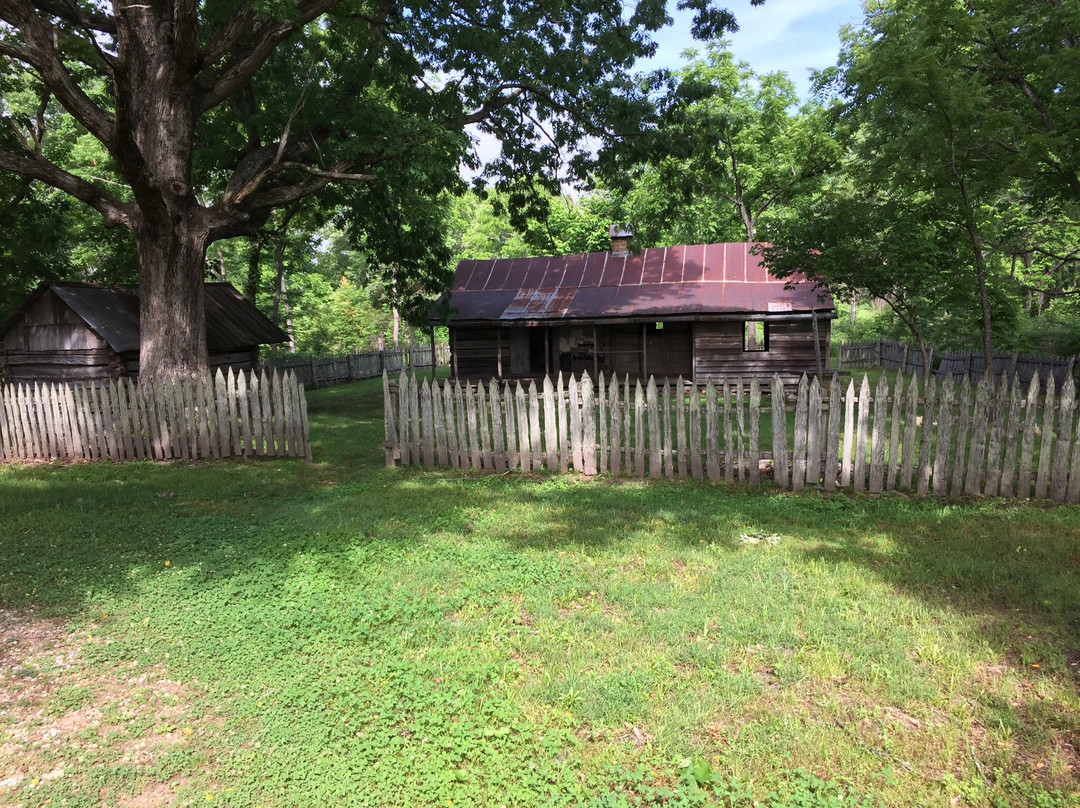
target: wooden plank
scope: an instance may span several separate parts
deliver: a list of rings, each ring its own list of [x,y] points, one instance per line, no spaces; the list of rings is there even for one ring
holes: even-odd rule
[[[617,477],[622,471],[622,457],[623,445],[621,440],[622,406],[620,395],[620,389],[617,377],[613,372],[608,389],[609,400],[610,432],[610,453],[611,473]]]
[[[1016,496],[1026,500],[1031,494],[1031,475],[1033,460],[1040,379],[1037,373],[1032,375],[1028,386],[1021,443],[1021,455],[1019,463]]]
[[[382,438],[383,458],[388,469],[392,469],[401,457],[401,451],[397,443],[397,407],[393,395],[390,391],[390,375],[384,370],[382,376]],[[265,445],[259,454],[263,454],[267,451]],[[266,417],[266,409],[263,416]],[[266,391],[265,385],[262,390]]]
[[[242,453],[246,456],[255,455],[251,411],[252,398],[257,395],[257,390],[249,387],[247,373],[241,370],[237,375],[237,402],[239,406],[239,427],[241,435]],[[191,414],[185,418],[189,424],[189,431],[190,439],[194,441],[197,439],[195,426],[194,410],[191,406],[190,391],[187,386],[183,386],[185,407],[185,411]],[[190,382],[190,377],[185,377],[184,382]],[[254,373],[250,376],[254,380]]]
[[[726,381],[720,383],[720,392],[723,404],[718,410],[717,392],[710,377],[706,384],[706,467],[709,480],[718,480],[720,476],[720,452],[719,448],[718,415],[722,412],[722,429],[724,440],[724,480],[733,483],[736,463],[731,412],[731,397],[729,387]]]
[[[989,426],[989,411],[993,373],[987,372],[977,384],[974,413],[972,419],[972,436],[965,477],[964,493],[971,495],[981,494],[981,484],[984,473],[986,439]]]
[[[500,396],[500,388],[497,380],[493,377],[489,383],[489,402],[493,447],[493,462],[495,471],[500,474],[506,471],[508,463],[506,449],[506,441],[503,423],[503,403]],[[448,426],[452,423],[449,411],[447,415]]]
[[[442,408],[447,446],[447,464],[453,468],[459,468],[459,454],[460,448],[457,433],[453,387],[452,381],[448,380],[443,383],[441,394],[443,403]],[[505,443],[502,448],[503,453],[505,449]],[[499,451],[498,444],[495,451]],[[495,400],[498,400],[496,395]]]
[[[53,383],[48,385],[48,393],[50,420],[55,443],[57,459],[66,460],[70,459],[73,454],[70,447],[70,438],[62,411],[62,396],[60,383]],[[130,446],[130,434],[127,434],[129,448]]]
[[[35,382],[31,391],[28,410],[33,427],[35,450],[38,459],[49,459],[50,455],[48,426],[45,417],[43,396],[40,384]]]
[[[671,412],[671,388],[670,381],[665,378],[662,394],[661,404],[662,410],[662,430],[663,466],[665,475],[668,480],[674,480]]]
[[[1075,399],[1075,386],[1071,373],[1066,379],[1058,405],[1057,429],[1051,475],[1050,497],[1053,501],[1061,503],[1066,500],[1068,467],[1072,448],[1073,414]]]
[[[193,456],[206,459],[211,456],[210,439],[207,424],[203,386],[204,382],[204,374],[197,374],[189,378],[191,407]],[[253,370],[250,376],[249,393],[252,410],[252,452],[260,455],[262,446],[262,419],[259,380],[258,376]]]
[[[300,437],[300,457],[310,464],[313,459],[310,437],[310,424],[306,396],[305,385],[297,379],[296,384],[297,398],[299,405],[299,418],[297,426]]]
[[[467,446],[467,452],[463,451],[462,464],[464,469],[478,471],[482,470],[482,445],[479,433],[478,402],[478,390],[480,386],[479,382],[474,386],[467,380],[461,387],[465,408],[465,422]],[[519,396],[523,396],[519,383],[518,388]],[[525,452],[525,443],[523,439],[522,444],[522,451]],[[524,410],[523,404],[519,409]]]
[[[423,462],[425,466],[430,467],[434,466],[435,458],[435,440],[434,436],[435,426],[431,386],[429,380],[425,377],[420,389],[420,395],[421,417],[423,433],[422,440]]]
[[[901,440],[902,406],[904,387],[904,374],[901,372],[896,375],[893,392],[891,411],[890,438],[888,446],[888,469],[886,487],[889,491],[895,490],[899,472],[899,461],[901,450]],[[905,347],[905,363],[906,361],[906,345]]]
[[[272,409],[274,414],[275,448],[274,456],[285,457],[289,454],[286,433],[286,414],[284,384],[284,374],[279,370],[275,370],[272,375]],[[404,408],[403,424],[409,425],[408,410],[408,398],[412,391],[407,381],[403,385],[406,394],[401,403]],[[221,437],[222,446],[227,447],[229,438],[228,429],[228,424],[219,417],[218,421],[219,427],[224,433]],[[409,462],[415,462],[416,458],[412,455]],[[220,406],[225,401],[219,397]],[[223,379],[219,372],[218,379]]]
[[[819,377],[815,375],[810,383],[808,405],[808,417],[806,477],[807,483],[816,486],[820,483],[821,475],[821,435],[822,413],[822,391]]]
[[[806,454],[809,408],[809,385],[807,375],[803,374],[800,380],[797,391],[793,443],[792,478],[792,491],[797,492],[803,490],[806,480]]]
[[[255,455],[262,456],[266,453],[264,428],[266,395],[264,390],[265,382],[265,371],[261,377],[253,370],[250,374],[248,392],[250,412],[251,444],[250,450]],[[200,450],[205,457],[208,444],[205,426],[206,420],[204,416],[199,418],[199,430]],[[384,432],[387,418],[392,414],[388,408],[392,406],[392,401],[388,400],[388,380],[384,377],[383,381],[384,401]],[[194,394],[197,408],[202,411],[201,392],[202,376],[196,378]],[[384,445],[388,442],[384,438]],[[387,464],[392,465],[392,461]]]
[[[477,419],[480,438],[482,468],[490,472],[494,470],[494,457],[492,447],[490,416],[490,407],[487,400],[487,392],[482,382],[477,381]],[[436,396],[436,407],[438,407],[438,396]]]
[[[438,466],[445,467],[448,463],[446,423],[444,413],[442,389],[437,381],[432,381],[432,425],[434,432],[434,441],[435,461]]]
[[[402,466],[411,464],[409,433],[409,382],[407,373],[403,371],[399,373],[397,391],[397,430],[399,459]]]
[[[677,468],[677,476],[681,479],[685,479],[688,472],[688,445],[686,433],[686,405],[687,401],[686,388],[681,375],[677,379],[674,395],[674,412]]]
[[[567,473],[569,466],[569,438],[567,408],[568,404],[564,388],[562,372],[560,371],[557,378],[556,387],[556,402],[558,422],[558,440],[559,468],[561,473]]]
[[[171,383],[177,416],[176,438],[179,445],[181,459],[187,460],[195,459],[198,451],[192,452],[192,442],[197,440],[195,429],[194,413],[190,405],[190,390],[185,394],[184,382],[188,377],[184,375],[173,379]],[[246,405],[246,382],[244,386],[243,401],[240,392],[240,382],[244,374],[238,373],[237,383],[239,412],[240,423],[238,428],[242,445],[245,440],[243,425],[244,409]]]
[[[1073,437],[1073,444],[1069,464],[1070,468],[1065,498],[1066,503],[1074,504],[1080,501],[1080,433],[1080,422],[1074,426]],[[1077,406],[1075,401],[1071,413],[1076,414]]]
[[[885,443],[886,425],[888,406],[888,381],[884,372],[879,378],[875,391],[873,406],[873,420],[871,440],[871,452],[869,476],[869,489],[871,493],[881,493],[884,489],[884,467],[886,450]]]
[[[687,446],[691,477],[698,480],[702,479],[703,475],[702,462],[702,448],[700,398],[700,392],[696,385],[691,384],[689,389],[688,422],[688,442]]]
[[[1037,475],[1035,482],[1035,499],[1046,499],[1049,488],[1052,456],[1051,451],[1053,437],[1056,426],[1056,387],[1052,380],[1048,380],[1042,410],[1040,452]]]
[[[596,456],[597,448],[595,394],[593,383],[587,371],[582,372],[580,391],[582,406],[581,418],[582,428],[582,445],[583,473],[588,476],[595,476],[597,472],[597,460]]]
[[[835,492],[837,485],[837,479],[839,471],[839,445],[840,435],[842,390],[840,378],[840,374],[834,374],[830,386],[827,424],[825,440],[825,464],[823,472],[824,488],[826,492]]]
[[[782,488],[786,489],[789,485],[789,479],[786,443],[786,413],[783,383],[778,374],[774,374],[771,383],[771,415],[773,467],[774,481]]]
[[[933,415],[936,404],[937,394],[937,381],[932,377],[927,381],[925,397],[921,439],[919,451],[919,466],[916,490],[920,495],[924,495],[928,492],[932,466]]]
[[[581,397],[577,379],[571,374],[568,384],[569,427],[570,433],[571,461],[574,471],[581,473],[583,469],[583,462],[581,440],[581,420],[580,403]]]
[[[1014,373],[1009,387],[1009,391],[1007,423],[1004,440],[1004,453],[1000,483],[1000,495],[1004,497],[1013,497],[1015,489],[1018,438],[1020,434],[1022,413],[1021,384],[1019,377]]]
[[[413,464],[419,464],[421,460],[421,432],[419,388],[415,372],[410,372],[409,377],[409,430],[410,456]]]
[[[9,405],[9,398],[13,389],[11,385],[0,384],[0,459],[11,461],[16,459],[13,443]],[[68,385],[63,385],[66,390]]]
[[[258,431],[262,439],[256,445],[258,455],[264,456],[273,450],[273,416],[270,401],[270,389],[272,385],[268,372],[264,369],[261,373],[259,379],[259,407],[260,413]],[[394,424],[394,464],[399,459],[397,424],[397,413],[395,408],[384,412],[384,423],[388,419]],[[206,423],[210,446],[214,445],[215,439],[213,432],[214,418],[206,417]],[[396,399],[391,396],[386,399],[388,407],[394,408]],[[388,387],[390,379],[386,378],[383,383]],[[209,381],[208,377],[202,377],[203,384]],[[208,407],[211,402],[207,401]]]
[[[534,381],[530,380],[527,393],[528,401],[529,431],[529,441],[532,455],[531,462],[533,471],[538,471],[542,468],[543,458],[542,442],[540,420],[540,413],[537,389]]]
[[[515,392],[515,399],[517,419],[517,432],[519,447],[519,454],[522,473],[530,473],[532,469],[532,457],[530,429],[527,404],[524,389],[520,381],[517,381]]]
[[[602,372],[598,375],[598,391],[597,395],[598,417],[598,436],[600,447],[600,452],[598,462],[598,473],[602,474],[609,471],[609,445],[608,441],[609,431],[608,399],[605,378]]]
[[[749,482],[753,485],[758,485],[760,481],[760,464],[761,458],[760,437],[761,394],[760,385],[755,376],[750,380],[749,392]]]
[[[282,416],[284,427],[285,436],[283,456],[295,456],[297,452],[294,429],[294,425],[296,418],[294,393],[295,383],[295,376],[292,369],[285,371],[280,381],[283,407]],[[237,413],[234,402],[235,398],[230,388],[230,431],[232,431],[237,420]],[[239,451],[238,440],[233,436],[233,456],[237,455]],[[313,371],[312,378],[317,380],[317,377]],[[227,385],[229,380],[227,375]]]
[[[94,386],[95,409],[98,415],[98,422],[101,433],[100,441],[103,447],[103,457],[116,461],[117,453],[115,442],[115,433],[112,428],[111,417],[111,401],[109,397],[108,383],[99,383]]]
[[[995,382],[990,403],[990,432],[987,453],[983,492],[987,496],[997,496],[1000,488],[1002,465],[1002,456],[1005,427],[1009,404],[1009,389],[1008,378],[1003,374],[1000,380]]]
[[[469,434],[467,428],[467,414],[465,398],[461,380],[455,378],[453,391],[454,397],[454,407],[456,423],[457,453],[457,468],[462,471],[467,471],[469,466],[470,445]],[[506,400],[512,420],[512,406],[509,389],[507,389]]]
[[[511,384],[508,380],[503,384],[504,422],[507,445],[507,460],[508,470],[515,471],[520,469],[519,441],[517,432],[513,391]]]
[[[288,399],[287,429],[290,435],[289,442],[291,449],[290,456],[304,459],[306,452],[301,432],[301,413],[300,404],[302,383],[293,370],[286,373],[286,391]]]
[[[953,408],[955,392],[955,385],[950,376],[946,376],[942,379],[937,412],[937,439],[934,455],[932,478],[932,490],[935,496],[946,496],[948,487],[948,459],[951,447],[953,424]]]
[[[715,481],[720,479],[720,443],[718,431],[719,426],[716,402],[716,387],[711,379],[706,379],[705,384],[705,469],[709,479]],[[726,464],[729,476],[731,472],[731,420],[725,412],[724,417],[724,433],[726,441],[727,451]],[[728,396],[724,395],[724,404],[728,406]]]
[[[68,460],[78,459],[81,455],[81,448],[78,444],[78,438],[69,401],[70,384],[61,382],[56,385],[55,392],[58,415],[64,434],[64,447],[65,455]],[[0,403],[0,457],[6,457],[3,434],[5,418],[4,406]],[[0,399],[3,395],[3,386],[0,386]]]
[[[645,410],[644,395],[640,380],[635,381],[634,394],[634,475],[642,479],[645,475],[645,426],[644,421]]]
[[[47,382],[40,385],[37,398],[38,419],[42,433],[42,441],[45,457],[51,460],[57,459],[60,451],[57,439],[57,430],[52,411],[52,402],[49,390],[49,386]]]
[[[746,482],[746,456],[745,447],[746,441],[745,418],[745,402],[743,380],[740,378],[735,381],[734,415],[736,430],[736,441],[735,468],[739,482]]]
[[[120,416],[123,427],[124,454],[131,460],[137,459],[142,455],[139,444],[139,429],[135,411],[135,393],[131,379],[120,379],[118,384],[120,404]]]
[[[959,389],[956,436],[954,443],[950,491],[953,496],[959,496],[963,491],[963,487],[966,470],[966,459],[971,437],[971,398],[970,379],[966,374],[961,381]]]
[[[622,415],[622,444],[624,448],[623,467],[627,475],[632,474],[633,462],[633,457],[631,437],[631,421],[633,408],[629,378],[629,374],[624,375],[623,389],[624,395],[621,403]]]
[[[11,461],[22,460],[19,419],[17,409],[17,386],[13,384],[0,385],[0,400],[3,404],[5,437],[5,459]]]
[[[558,469],[558,427],[556,419],[556,412],[555,389],[550,377],[545,375],[543,382],[545,463],[547,470],[554,472]]]
[[[745,482],[747,477],[746,464],[746,434],[744,384],[742,378],[737,378],[734,385],[735,396],[734,403],[734,413],[736,432],[736,443],[735,468],[739,482]]]
[[[850,379],[847,388],[845,398],[845,416],[842,449],[840,487],[848,487],[852,486],[853,470],[852,465],[856,426],[855,408],[856,404],[856,397],[854,379]]]
[[[226,376],[227,396],[229,415],[230,440],[232,447],[232,456],[243,456],[243,443],[240,431],[241,417],[240,413],[241,407],[237,377],[230,365]],[[289,404],[291,389],[286,389],[284,392],[287,409]],[[290,419],[286,418],[287,441],[291,443],[288,429],[291,424]],[[291,372],[287,370],[286,377]],[[294,451],[295,447],[290,446]]]
[[[646,390],[648,445],[649,469],[649,477],[656,478],[662,477],[662,455],[659,410],[657,388],[654,377],[650,375]]]
[[[225,377],[219,367],[214,374],[213,380],[214,394],[214,430],[218,439],[215,457],[228,457],[230,453],[229,441],[230,437],[229,426],[227,419],[227,411]],[[282,410],[280,385],[277,383],[279,378],[275,371],[272,394],[273,398],[273,411],[277,417]],[[280,423],[276,423],[278,447],[282,446],[284,439]],[[273,454],[280,456],[282,452],[275,450]]]
[[[869,430],[870,390],[868,378],[865,373],[859,389],[858,402],[858,415],[856,428],[855,451],[853,465],[853,486],[855,490],[860,492],[865,489],[867,470],[867,457]]]
[[[79,427],[85,451],[84,456],[86,460],[95,460],[101,457],[97,440],[97,434],[94,427],[92,409],[92,403],[89,386],[80,384],[75,387],[76,399],[76,409],[79,414]],[[154,426],[155,434],[157,427],[155,422]]]

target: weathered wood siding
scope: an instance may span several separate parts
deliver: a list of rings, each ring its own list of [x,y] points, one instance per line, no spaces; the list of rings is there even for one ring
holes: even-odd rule
[[[106,380],[124,375],[123,360],[63,302],[49,290],[25,314],[19,326],[10,330],[3,339],[3,350],[0,359],[4,379],[10,382],[45,381],[85,381]]]
[[[795,382],[802,373],[815,374],[817,369],[817,359],[814,348],[812,322],[800,321],[772,321],[766,323],[768,351],[743,351],[743,325],[742,321],[698,322],[695,328],[694,348],[696,355],[696,381],[700,384],[712,379],[750,378],[769,379],[776,373],[787,383]],[[822,318],[817,322],[822,364],[828,357],[830,320]]]
[[[491,326],[480,326],[476,327],[456,327],[451,329],[451,368],[456,370],[456,375],[463,378],[488,378],[498,375],[499,353],[499,339],[502,343],[501,349],[503,369],[503,375],[509,375],[510,361],[510,341],[508,329]]]

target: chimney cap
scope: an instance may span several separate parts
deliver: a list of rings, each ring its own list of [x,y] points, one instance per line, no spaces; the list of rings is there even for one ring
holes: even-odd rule
[[[612,224],[609,229],[609,237],[613,239],[618,238],[632,238],[634,234],[632,228],[628,225],[624,225]]]

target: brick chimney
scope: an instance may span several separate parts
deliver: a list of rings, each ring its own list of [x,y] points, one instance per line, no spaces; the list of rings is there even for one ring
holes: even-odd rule
[[[611,241],[611,254],[615,256],[624,256],[629,255],[629,241],[633,237],[633,233],[629,226],[612,224],[609,229],[609,233]]]

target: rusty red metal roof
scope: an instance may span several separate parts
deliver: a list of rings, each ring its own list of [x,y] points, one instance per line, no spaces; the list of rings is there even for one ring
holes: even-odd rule
[[[754,243],[728,243],[644,249],[640,254],[620,255],[602,252],[570,256],[460,261],[451,291],[451,323],[578,320],[757,315],[771,316],[817,313],[834,317],[835,306],[828,292],[798,275],[783,280],[771,276],[753,251]]]

